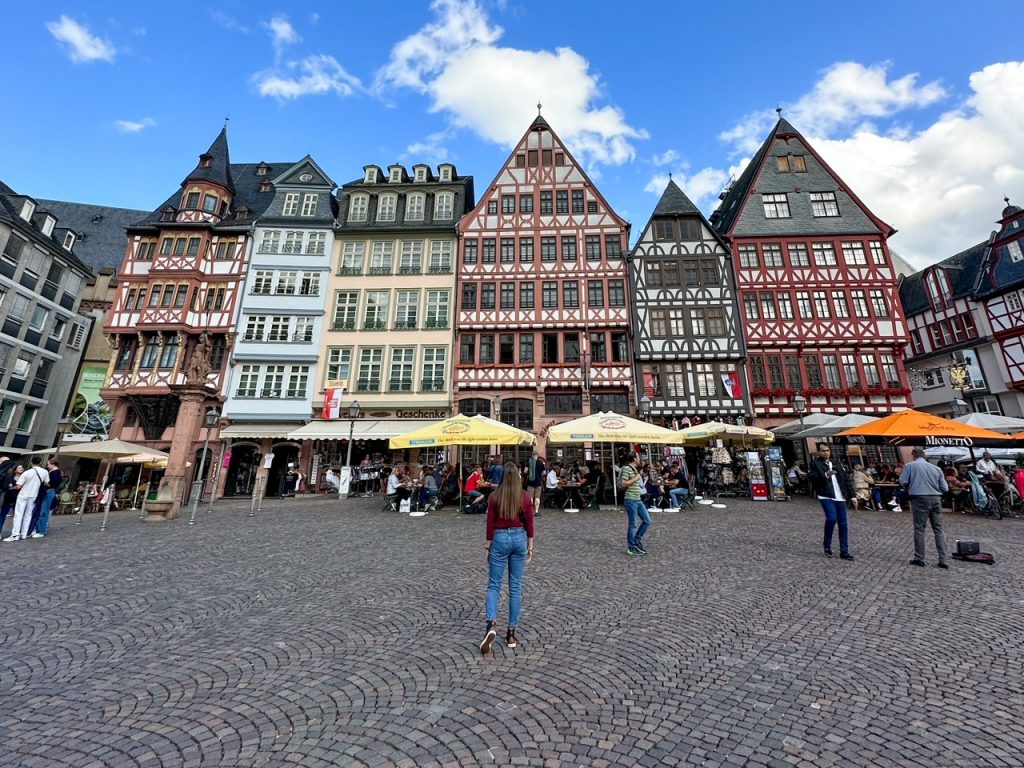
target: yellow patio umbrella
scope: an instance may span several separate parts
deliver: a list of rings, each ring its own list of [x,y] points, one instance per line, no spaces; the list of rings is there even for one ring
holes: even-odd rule
[[[536,443],[536,437],[530,433],[500,422],[478,415],[473,417],[460,414],[440,421],[422,428],[391,438],[388,445],[393,449],[436,447],[458,445],[532,445]]]
[[[704,442],[710,439],[730,437],[761,444],[769,444],[774,442],[774,434],[767,430],[752,426],[729,424],[716,421],[712,421],[680,430],[674,433],[676,440],[684,444],[692,444]]]
[[[677,441],[676,433],[672,430],[654,425],[609,411],[593,414],[551,426],[548,431],[548,442],[557,443],[615,442],[668,444]]]

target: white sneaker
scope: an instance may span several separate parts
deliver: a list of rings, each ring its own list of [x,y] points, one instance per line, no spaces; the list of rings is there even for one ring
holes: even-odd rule
[[[32,538],[40,538],[44,537],[44,533],[34,532],[29,536]]]
[[[18,536],[13,534],[1,540],[4,542],[9,542],[18,541],[20,540],[20,536]]]

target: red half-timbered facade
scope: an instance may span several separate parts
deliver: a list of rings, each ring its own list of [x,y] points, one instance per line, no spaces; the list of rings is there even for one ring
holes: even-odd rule
[[[999,223],[999,229],[991,242],[979,297],[984,303],[985,310],[1006,376],[1005,380],[1008,386],[1018,390],[1024,389],[1024,292],[1020,289],[1024,281],[1024,209],[1007,201]]]
[[[910,404],[908,383],[903,361],[908,332],[898,296],[898,279],[886,241],[895,231],[872,213],[797,131],[781,118],[738,180],[727,189],[710,221],[729,242],[734,262],[748,358],[746,369],[757,424],[768,427],[796,417],[791,400],[799,392],[806,397],[808,411],[886,413]]]
[[[543,440],[549,425],[600,410],[631,411],[633,402],[630,351],[630,316],[625,259],[630,225],[612,209],[543,117],[536,118],[473,210],[460,223],[455,384],[456,409],[461,412],[500,415],[503,421],[536,432]],[[492,411],[496,396],[500,396],[500,411]]]
[[[117,292],[104,331],[114,351],[102,396],[112,407],[111,436],[167,450],[177,430],[186,430],[195,444],[188,454],[188,461],[198,465],[193,458],[202,438],[201,418],[207,407],[218,405],[232,346],[240,292],[251,246],[252,223],[275,197],[270,177],[260,173],[265,164],[230,164],[226,128],[200,157],[198,165],[181,184],[181,188],[146,219],[128,228],[128,245],[118,276]],[[201,423],[183,423],[177,389],[187,384],[206,394],[206,401],[188,412],[198,414]],[[217,455],[219,440],[216,427],[212,433],[211,454]],[[209,363],[196,366],[197,357]]]

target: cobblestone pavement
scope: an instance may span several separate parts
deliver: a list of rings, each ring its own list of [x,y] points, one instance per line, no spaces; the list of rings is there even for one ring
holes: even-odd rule
[[[731,501],[728,508],[656,514],[645,558],[626,556],[623,512],[546,513],[539,519],[535,563],[527,569],[520,646],[480,657],[485,579],[484,519],[442,512],[418,519],[380,513],[377,499],[342,502],[322,498],[271,501],[251,520],[245,503],[223,502],[191,528],[184,522],[144,524],[131,513],[116,513],[103,534],[97,517],[59,517],[45,539],[0,544],[0,574],[6,591],[0,624],[0,766],[427,766],[432,765],[1021,766],[1024,759],[1024,521],[946,517],[948,538],[978,538],[997,558],[996,566],[955,564],[950,571],[909,567],[912,528],[907,513],[852,513],[854,563],[824,558],[820,549],[821,511],[809,500],[780,504]]]

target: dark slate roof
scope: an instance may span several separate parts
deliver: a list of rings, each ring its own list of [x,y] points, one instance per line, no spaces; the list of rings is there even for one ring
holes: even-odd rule
[[[77,203],[64,201],[39,199],[39,204],[52,212],[58,219],[58,225],[73,230],[77,235],[74,250],[78,257],[96,273],[103,268],[119,269],[128,241],[125,229],[148,214],[141,210]]]
[[[676,183],[670,179],[664,192],[652,215],[653,216],[692,215],[701,215],[700,211],[690,200]]]
[[[366,183],[363,176],[344,184],[337,190],[337,226],[340,232],[346,232],[367,230],[379,231],[419,229],[437,230],[456,229],[461,218],[475,207],[474,177],[453,174],[451,182],[441,182],[436,179],[426,182],[391,183],[386,176],[384,182]],[[449,220],[434,221],[429,203],[423,221],[404,222],[405,197],[412,192],[436,193],[440,190],[454,191],[453,218]],[[377,200],[380,194],[393,192],[399,195],[395,222],[376,222]],[[358,192],[368,194],[370,198],[367,220],[360,222],[348,222],[348,207],[351,195]]]
[[[986,240],[973,246],[926,269],[913,274],[900,281],[900,299],[906,316],[929,310],[930,306],[923,282],[924,275],[930,270],[941,267],[946,271],[954,299],[970,295],[975,291],[980,271],[990,243]]]
[[[55,210],[50,210],[58,220],[51,236],[45,236],[34,221],[26,222],[20,215],[25,199],[31,199],[36,203],[37,211],[51,206],[43,206],[39,200],[26,195],[21,195],[0,180],[0,219],[6,220],[14,230],[43,246],[52,254],[57,254],[87,274],[91,274],[91,270],[77,255],[78,243],[74,245],[71,253],[63,247],[63,238],[57,235],[68,227],[60,218]]]
[[[780,117],[775,126],[748,164],[740,176],[727,190],[723,195],[721,205],[710,215],[710,220],[717,230],[724,235],[728,233],[739,214],[742,206],[762,164],[765,155],[769,150],[777,136],[798,132],[784,119]]]
[[[262,162],[230,164],[229,170],[234,182],[235,191],[230,210],[223,220],[215,227],[220,228],[228,228],[251,224],[253,220],[260,216],[273,201],[275,193],[272,184],[269,191],[261,192],[260,188],[263,182],[269,182],[279,174],[292,167],[297,161],[292,160],[280,162],[266,163]],[[175,209],[179,207],[184,186],[154,210],[131,226],[145,228],[155,227],[168,224],[161,221],[162,211],[169,206]],[[242,205],[249,209],[249,215],[243,219],[237,218],[237,211]],[[267,173],[261,176],[257,175],[257,168],[264,165],[269,166]]]
[[[235,189],[230,162],[226,125],[218,135],[207,151],[200,156],[200,162],[186,178],[184,183],[197,180],[208,181],[219,184],[234,193]],[[203,167],[203,161],[208,158],[210,162],[209,167]]]

